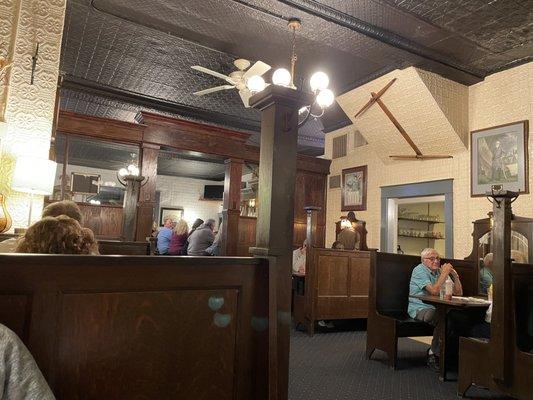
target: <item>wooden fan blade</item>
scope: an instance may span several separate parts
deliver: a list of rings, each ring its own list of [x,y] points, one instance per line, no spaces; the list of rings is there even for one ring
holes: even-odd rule
[[[391,155],[388,157],[400,160],[418,160],[420,159],[419,157],[421,156],[413,155]]]
[[[449,155],[422,155],[418,157],[421,159],[449,159],[454,157],[450,155]]]
[[[219,78],[224,80],[233,85],[235,85],[235,82],[228,76],[218,72],[209,69],[201,66],[198,66],[194,65],[196,66],[191,66],[192,69],[211,75]]]
[[[361,115],[373,105],[376,101],[376,100],[380,98],[396,80],[398,78],[394,78],[383,88],[376,94],[376,98],[372,97],[356,114],[353,118],[356,118]]]
[[[223,85],[215,87],[206,89],[192,93],[195,95],[200,96],[211,93],[223,90],[233,89],[235,87],[231,85]]]
[[[271,69],[271,66],[261,61],[258,61],[255,63],[244,73],[243,78],[245,80],[255,75],[261,76],[269,70]]]

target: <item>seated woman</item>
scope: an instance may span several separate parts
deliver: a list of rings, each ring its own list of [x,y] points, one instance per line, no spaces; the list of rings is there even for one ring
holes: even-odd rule
[[[493,277],[492,271],[493,257],[493,253],[489,253],[484,256],[483,262],[483,267],[479,271],[479,276],[480,290],[482,294],[487,294],[488,288],[492,285]]]
[[[182,251],[187,242],[188,234],[188,225],[186,221],[182,217],[177,223],[173,230],[170,242],[168,253],[170,255],[178,255],[182,254]]]
[[[62,254],[85,254],[98,255],[98,245],[91,230],[87,228],[82,228],[76,220],[65,215],[61,215],[57,217],[46,217],[35,223],[29,228],[24,237],[17,246],[16,252],[23,253]]]
[[[0,324],[0,393],[2,399],[33,400],[33,399],[46,400],[51,400],[55,398],[31,354],[16,334],[6,327]]]

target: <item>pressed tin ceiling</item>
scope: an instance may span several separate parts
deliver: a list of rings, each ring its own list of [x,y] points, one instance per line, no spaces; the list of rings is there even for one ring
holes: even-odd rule
[[[66,74],[61,99],[61,109],[130,121],[139,109],[148,110],[216,124],[252,133],[251,142],[258,143],[259,112],[243,107],[236,90],[223,91],[199,97],[192,92],[222,84],[221,80],[191,69],[190,65],[200,65],[227,74],[234,70],[233,60],[240,57],[263,61],[274,67],[288,66],[291,36],[286,23],[289,17],[299,17],[304,24],[297,34],[297,85],[305,89],[311,72],[321,69],[328,73],[334,93],[341,94],[397,68],[415,65],[467,85],[478,82],[490,73],[532,60],[533,51],[532,0],[498,0],[489,2],[478,0],[367,0],[355,1],[333,0],[181,0],[68,0],[60,69]],[[323,133],[351,123],[343,111],[336,105],[321,120],[306,124],[299,134],[300,153],[322,154]]]

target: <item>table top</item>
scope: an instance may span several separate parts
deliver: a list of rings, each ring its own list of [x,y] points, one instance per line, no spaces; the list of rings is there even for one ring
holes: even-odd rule
[[[410,297],[417,298],[428,304],[440,305],[444,305],[456,307],[482,307],[487,308],[490,304],[487,300],[457,296],[453,296],[451,300],[440,299],[440,296],[427,295],[410,295]]]

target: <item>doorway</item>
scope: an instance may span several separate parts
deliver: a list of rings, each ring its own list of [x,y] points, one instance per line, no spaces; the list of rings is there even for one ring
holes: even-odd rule
[[[380,250],[386,252],[397,252],[400,244],[400,250],[407,254],[418,255],[423,248],[430,247],[435,248],[442,255],[449,258],[453,258],[453,180],[444,180],[382,187],[381,206],[381,233]]]

